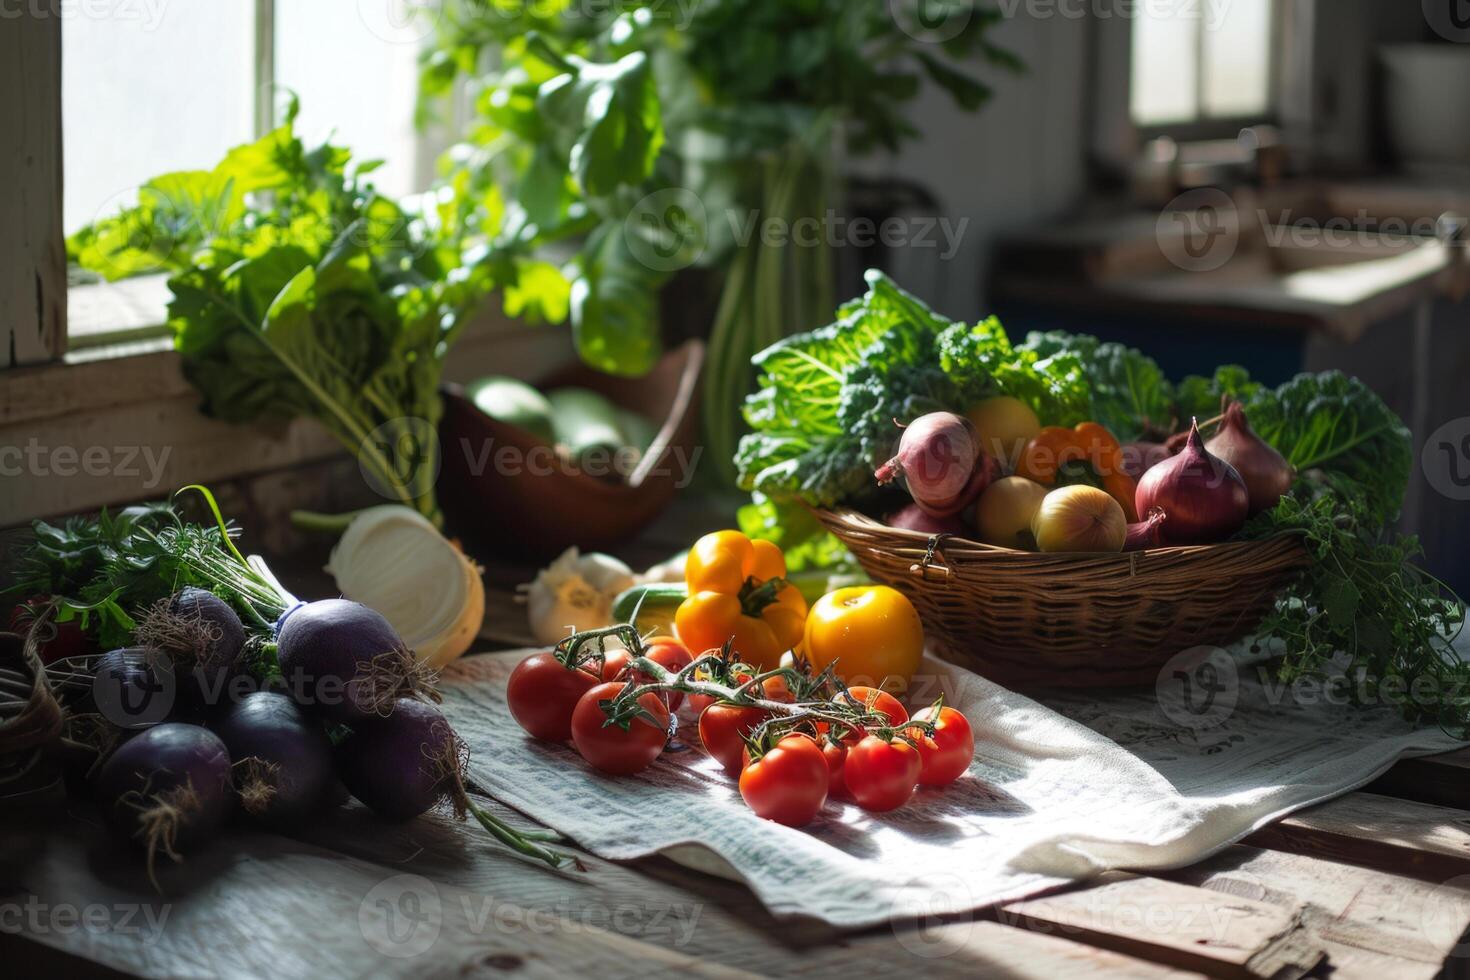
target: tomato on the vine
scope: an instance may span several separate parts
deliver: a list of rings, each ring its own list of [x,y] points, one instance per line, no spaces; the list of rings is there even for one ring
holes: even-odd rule
[[[912,719],[918,721],[934,721],[935,727],[933,736],[923,736],[918,729],[910,731],[916,737],[921,763],[919,784],[926,786],[942,786],[953,782],[966,772],[974,754],[974,740],[971,726],[963,714],[951,707],[943,706],[936,711],[932,706],[916,712]]]
[[[847,687],[848,694],[859,703],[866,705],[871,709],[887,716],[891,726],[897,726],[909,720],[908,713],[899,700],[890,693],[874,688],[862,686]]]
[[[571,721],[574,709],[583,694],[598,684],[599,678],[589,670],[568,668],[552,652],[540,652],[527,657],[512,672],[507,685],[507,699],[510,712],[520,726],[535,738],[563,742],[571,737]]]
[[[655,637],[645,644],[644,655],[670,672],[677,672],[692,662],[692,658],[685,646],[673,637]],[[601,675],[603,681],[626,680],[624,675],[633,656],[625,647],[607,652],[604,656]],[[677,711],[684,699],[684,693],[679,691],[667,691],[662,694],[671,711]],[[640,683],[650,682],[652,678],[640,672],[634,679]]]
[[[828,783],[827,794],[830,799],[850,799],[851,795],[846,786],[844,774],[844,768],[849,746],[843,742],[834,742],[824,737],[822,745],[822,753],[827,766],[827,775]]]
[[[718,701],[701,713],[698,723],[699,736],[706,752],[731,774],[737,774],[741,771],[745,756],[744,738],[769,717],[769,713],[761,708]]]
[[[891,741],[869,734],[848,750],[843,768],[844,781],[848,790],[859,805],[871,811],[887,811],[902,805],[912,796],[917,786],[922,760],[914,747],[897,738]]]
[[[810,822],[821,809],[828,792],[828,767],[822,751],[814,740],[805,735],[794,733],[783,736],[776,745],[758,758],[752,759],[747,752],[746,762],[738,780],[741,796],[756,815],[787,826],[798,827]]]
[[[585,692],[577,703],[571,718],[571,737],[574,745],[586,761],[599,770],[614,775],[630,775],[647,767],[661,754],[666,740],[670,715],[666,706],[657,694],[649,692],[639,697],[638,704],[655,722],[638,715],[629,720],[626,729],[617,724],[607,724],[608,718],[600,702],[613,699],[627,687],[623,682],[603,682]]]

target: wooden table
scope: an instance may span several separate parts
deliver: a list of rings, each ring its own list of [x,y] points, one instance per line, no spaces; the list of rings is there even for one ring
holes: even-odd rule
[[[616,864],[583,854],[586,872],[559,874],[511,855],[474,826],[433,814],[402,825],[383,824],[354,803],[297,839],[238,829],[182,866],[162,870],[163,896],[147,887],[133,853],[120,853],[83,805],[0,816],[0,959],[6,976],[90,974],[296,976],[788,976],[1143,977],[1193,975],[1285,978],[1305,975],[1386,980],[1464,974],[1470,948],[1458,946],[1470,925],[1470,749],[1445,756],[1402,762],[1370,787],[1289,817],[1193,867],[1162,874],[1118,875],[979,913],[843,933],[812,920],[776,921],[743,886],[656,858]],[[659,558],[712,522],[686,514],[678,532],[644,536],[639,561]],[[492,594],[489,635],[514,645],[519,635],[510,591]],[[523,572],[491,568],[490,581],[509,587]],[[492,802],[488,807],[515,822],[523,818]]]
[[[472,825],[433,815],[402,825],[384,825],[358,806],[348,807],[297,840],[240,829],[181,866],[163,869],[161,897],[143,882],[135,854],[118,852],[83,807],[11,818],[0,844],[0,959],[8,976],[120,972],[153,975],[335,976],[828,975],[1071,977],[1198,975],[1245,977],[1423,978],[1463,972],[1470,946],[1459,947],[1470,913],[1470,751],[1402,763],[1369,788],[1296,814],[1193,867],[1160,875],[1120,875],[972,915],[841,933],[813,921],[775,921],[742,886],[655,858],[616,864],[583,854],[586,872],[558,874],[508,854]]]

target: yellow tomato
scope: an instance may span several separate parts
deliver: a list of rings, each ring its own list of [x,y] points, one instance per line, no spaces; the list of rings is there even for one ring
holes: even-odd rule
[[[835,662],[837,675],[850,685],[865,685],[902,693],[921,663],[924,641],[922,625],[915,609],[904,595],[890,587],[878,585],[838,589],[821,598],[811,609],[806,622],[803,650],[817,672]]]
[[[1027,443],[1041,431],[1040,422],[1033,409],[1014,397],[997,396],[977,403],[965,414],[975,427],[978,441],[987,453],[1006,464],[1008,469],[1013,469]]]

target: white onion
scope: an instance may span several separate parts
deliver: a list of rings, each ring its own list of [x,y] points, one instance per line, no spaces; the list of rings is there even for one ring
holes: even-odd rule
[[[438,669],[466,652],[473,643],[483,622],[485,601],[480,569],[419,513],[401,505],[384,505],[365,510],[355,516],[333,550],[326,568],[344,596],[367,605],[385,617],[421,661]]]

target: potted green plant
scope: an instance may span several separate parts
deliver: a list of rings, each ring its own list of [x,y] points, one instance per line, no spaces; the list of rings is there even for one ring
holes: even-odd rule
[[[437,43],[424,56],[421,83],[425,116],[460,83],[468,83],[476,123],[446,158],[451,182],[464,203],[463,220],[488,240],[509,311],[567,309],[578,352],[586,363],[605,372],[635,376],[650,369],[660,350],[659,292],[677,272],[703,267],[723,275],[713,315],[703,397],[706,453],[733,483],[732,455],[744,426],[738,408],[752,382],[750,356],[789,332],[823,322],[833,303],[828,211],[837,205],[841,159],[897,146],[918,134],[903,112],[928,77],[970,111],[986,102],[991,90],[960,65],[966,58],[1018,70],[1020,62],[988,39],[1001,13],[966,0],[878,4],[833,0],[698,0],[689,4],[634,0],[613,5],[509,4],[494,0],[444,0],[437,12]]]

